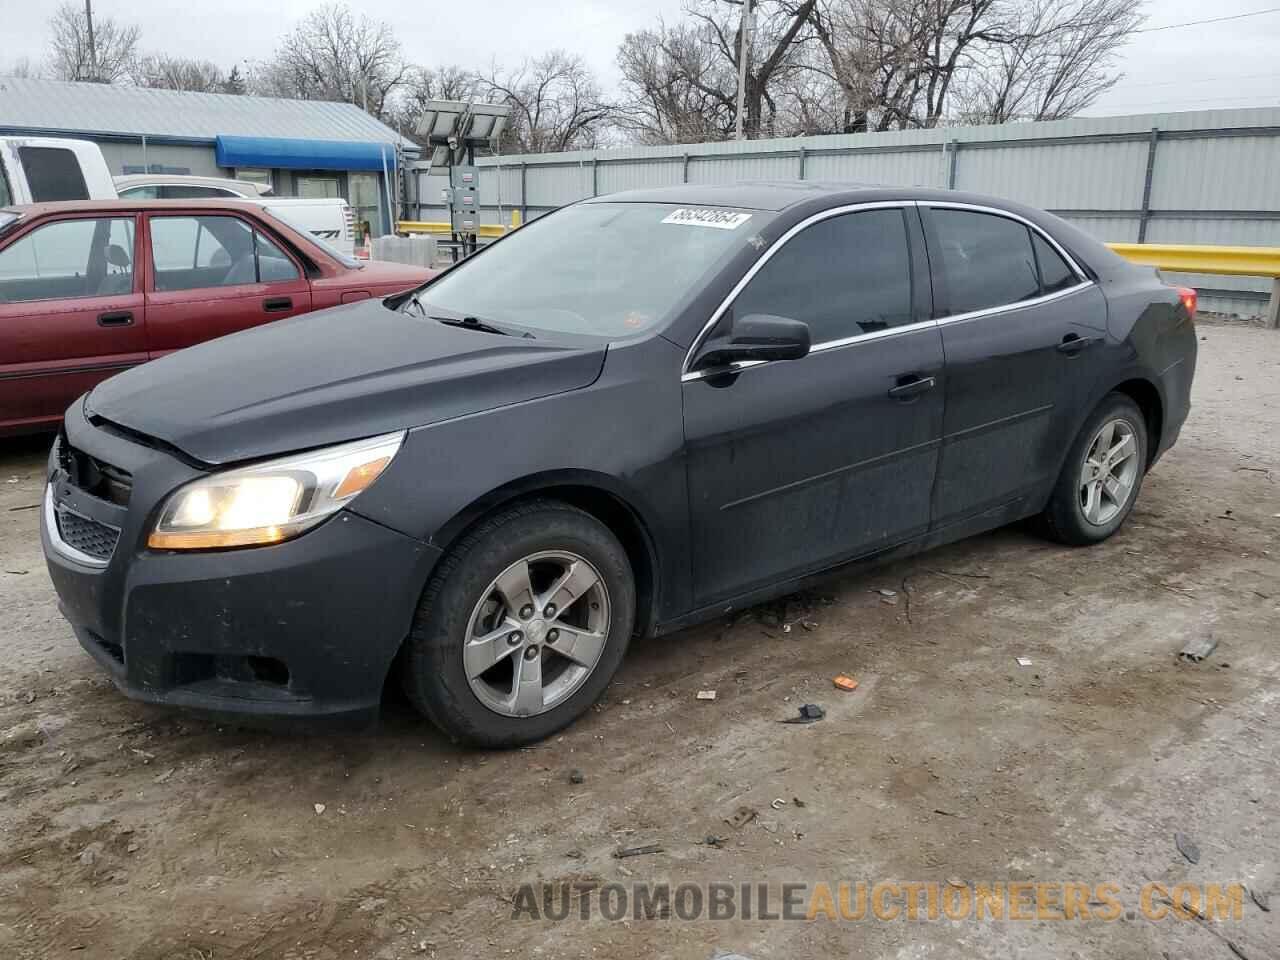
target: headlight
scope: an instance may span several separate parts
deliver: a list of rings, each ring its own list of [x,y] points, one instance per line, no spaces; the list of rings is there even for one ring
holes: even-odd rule
[[[324,520],[369,487],[386,468],[400,448],[405,434],[401,431],[211,475],[183,486],[168,498],[148,539],[149,548],[170,550],[207,549],[272,544],[293,538]]]

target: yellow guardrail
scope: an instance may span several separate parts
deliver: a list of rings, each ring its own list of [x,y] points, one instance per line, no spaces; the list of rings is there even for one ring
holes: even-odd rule
[[[452,233],[452,228],[450,222],[410,221],[397,221],[397,232],[408,234],[442,234],[447,235]],[[492,238],[500,237],[516,227],[511,227],[506,227],[502,225],[482,225],[478,227],[478,235],[483,237]]]
[[[1238,276],[1280,277],[1280,248],[1268,247],[1180,245],[1164,244],[1110,243],[1108,248],[1132,262],[1175,272]]]

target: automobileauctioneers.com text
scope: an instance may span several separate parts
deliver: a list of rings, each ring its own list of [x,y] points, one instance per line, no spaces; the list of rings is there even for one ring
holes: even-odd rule
[[[1111,922],[1142,917],[1148,920],[1241,920],[1245,889],[1242,883],[1168,885],[1155,881],[1127,890],[1115,882],[1064,882],[866,881],[770,883],[603,883],[582,881],[523,884],[512,895],[512,920],[693,920],[868,921],[1077,921]]]

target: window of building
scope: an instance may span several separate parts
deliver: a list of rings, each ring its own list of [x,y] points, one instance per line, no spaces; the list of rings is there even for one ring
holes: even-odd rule
[[[133,288],[134,224],[133,218],[88,218],[56,221],[36,228],[0,253],[0,303],[110,296],[129,293]]]
[[[34,202],[38,202],[88,199],[88,191],[78,159],[73,151],[65,148],[33,147],[18,147],[18,152]]]
[[[292,280],[300,276],[297,267],[279,247],[239,218],[228,216],[205,216],[201,217],[152,217],[150,224],[156,290],[169,291]]]
[[[734,303],[733,315],[768,314],[804,321],[809,327],[812,344],[817,344],[910,323],[912,319],[911,263],[905,222],[900,208],[849,213],[814,223],[785,244],[752,279]]]
[[[238,168],[234,171],[236,179],[264,185],[269,188],[273,185],[272,171],[270,169],[256,168]]]

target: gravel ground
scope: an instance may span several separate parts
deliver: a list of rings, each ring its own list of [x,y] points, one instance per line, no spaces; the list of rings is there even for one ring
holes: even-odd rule
[[[1149,477],[1131,522],[1107,544],[1086,551],[1059,547],[1007,528],[876,571],[843,574],[818,591],[635,647],[603,702],[563,735],[528,750],[484,754],[453,747],[392,697],[380,728],[364,735],[292,737],[222,727],[193,715],[135,704],[118,695],[71,638],[44,570],[36,527],[45,441],[9,441],[0,446],[0,639],[7,653],[0,690],[0,958],[131,958],[662,957],[707,959],[724,950],[759,960],[824,956],[1194,958],[1280,958],[1280,921],[1246,896],[1238,920],[1150,919],[1138,906],[1143,883],[1242,883],[1280,902],[1280,667],[1280,334],[1243,325],[1204,325],[1193,412],[1179,444]],[[1118,920],[885,919],[792,921],[758,919],[579,919],[580,898],[568,921],[513,919],[521,883],[768,883],[777,903],[782,882],[1062,883],[1117,884]],[[1220,644],[1200,665],[1178,662],[1182,643],[1209,631]],[[827,718],[810,726],[777,724],[805,701],[824,705]],[[654,843],[663,851],[619,860],[615,849]],[[1194,865],[1174,847],[1178,832],[1200,848]],[[724,821],[744,805],[758,816],[737,829]],[[832,688],[838,672],[860,680],[852,694]],[[715,702],[695,700],[698,689],[717,689]]]

